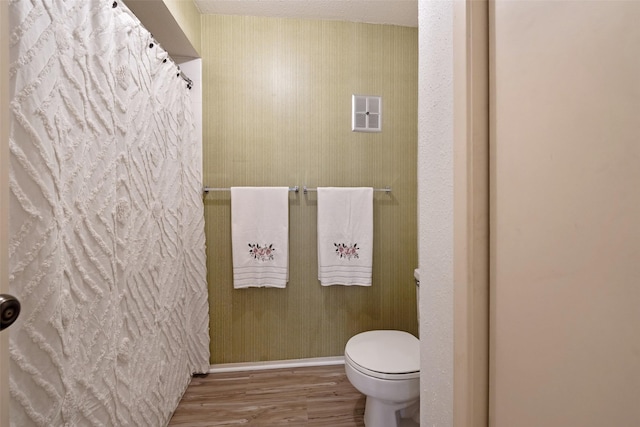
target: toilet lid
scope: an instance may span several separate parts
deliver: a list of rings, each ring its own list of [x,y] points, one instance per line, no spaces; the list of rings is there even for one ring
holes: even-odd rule
[[[345,355],[358,366],[353,367],[365,372],[381,378],[376,373],[383,374],[382,377],[394,377],[398,375],[419,376],[420,366],[420,351],[419,340],[408,332],[392,330],[378,330],[360,333],[351,338],[347,343],[345,349]]]

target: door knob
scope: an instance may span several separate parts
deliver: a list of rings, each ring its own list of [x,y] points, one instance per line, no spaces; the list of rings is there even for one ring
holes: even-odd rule
[[[0,330],[3,330],[13,324],[18,317],[20,312],[20,303],[18,299],[11,295],[4,294],[0,294]]]

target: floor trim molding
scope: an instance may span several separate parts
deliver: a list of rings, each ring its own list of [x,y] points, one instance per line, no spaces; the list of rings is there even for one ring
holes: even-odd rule
[[[217,364],[210,365],[208,373],[234,372],[289,368],[337,365],[344,364],[344,356],[334,356],[332,357],[321,357],[315,358],[295,359],[274,361],[252,362]]]

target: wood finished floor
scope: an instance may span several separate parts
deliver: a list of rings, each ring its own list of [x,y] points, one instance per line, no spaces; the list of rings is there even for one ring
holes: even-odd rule
[[[170,421],[169,426],[207,427],[212,426],[299,426],[364,427],[363,420],[365,397],[354,388],[347,379],[343,365],[210,374],[206,376],[193,378]]]

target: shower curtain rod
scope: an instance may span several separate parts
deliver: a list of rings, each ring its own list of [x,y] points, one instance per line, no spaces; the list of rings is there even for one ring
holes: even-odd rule
[[[181,68],[164,48],[153,38],[153,34],[149,33],[152,39],[148,46],[151,50],[156,44],[157,46],[164,50],[167,56],[161,61],[165,64],[168,58],[172,63],[176,66],[178,71],[177,76],[183,79],[187,83],[187,87],[190,91],[193,85],[193,81],[181,70]]]
[[[180,77],[186,82],[187,82],[188,89],[191,89],[193,85],[193,81],[182,71],[180,69]]]
[[[191,90],[193,85],[193,81],[181,70],[181,68],[169,54],[165,49],[166,54],[167,52],[167,57],[163,59],[163,63],[165,63],[169,58],[177,68],[178,71],[177,76],[183,79],[187,84],[187,89]],[[149,44],[150,49],[151,48],[152,48],[154,44],[153,42]]]
[[[181,68],[169,54],[165,49],[165,53],[168,55],[161,61],[166,64],[167,59],[171,60],[172,63],[176,66],[178,71],[177,76],[181,78],[187,83],[187,87],[190,91],[193,85],[193,81],[181,70]],[[150,44],[149,42],[149,48],[153,48],[154,47],[154,43],[161,47],[157,42],[158,41],[153,40]],[[153,37],[151,33],[149,34]]]
[[[230,191],[230,188],[219,188],[207,187],[203,187],[203,193],[207,194],[210,192],[226,191]],[[289,187],[288,191],[298,193],[300,187],[296,186],[292,186],[294,187]]]
[[[166,63],[167,59],[171,60],[175,66],[176,66],[178,71],[177,76],[183,79],[187,84],[187,87],[190,91],[193,86],[193,82],[181,69],[181,68],[169,54],[165,49],[165,51],[167,55],[167,57],[163,59],[162,63]],[[153,48],[154,44],[154,43],[161,47],[157,42],[158,41],[152,40],[154,41],[149,44],[149,48]],[[154,36],[150,33],[151,37],[153,37]]]

